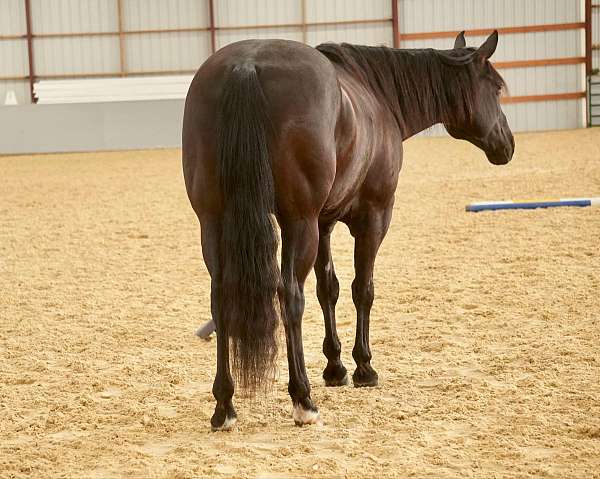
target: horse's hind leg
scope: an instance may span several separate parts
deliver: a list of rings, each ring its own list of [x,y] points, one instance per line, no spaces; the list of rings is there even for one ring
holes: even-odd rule
[[[229,337],[227,333],[227,326],[223,321],[220,313],[221,295],[221,276],[219,256],[219,240],[221,236],[220,220],[201,218],[202,248],[203,256],[211,277],[211,313],[217,329],[217,370],[212,390],[214,396],[217,401],[215,411],[211,419],[211,427],[213,431],[231,429],[235,422],[237,417],[232,401],[234,387],[229,365]]]
[[[354,218],[349,225],[351,233],[355,238],[354,262],[355,266],[355,278],[352,284],[352,296],[357,312],[357,323],[355,343],[352,354],[357,366],[353,376],[354,387],[375,386],[378,382],[378,376],[370,363],[372,356],[369,341],[369,334],[370,312],[374,297],[373,271],[375,259],[380,245],[387,231],[391,219],[392,205],[385,209],[372,209]]]
[[[304,359],[301,322],[304,310],[304,283],[307,276],[314,263],[317,252],[319,238],[318,225],[316,219],[301,219],[296,221],[282,222],[281,226],[282,242],[282,283],[279,289],[278,293],[282,310],[282,316],[285,328],[289,374],[288,390],[293,403],[293,419],[297,425],[312,424],[319,422],[319,414],[310,397],[310,384],[307,376]]]
[[[320,231],[318,252],[314,268],[317,281],[317,296],[323,312],[325,328],[325,336],[323,344],[323,352],[327,359],[328,363],[323,373],[323,377],[327,386],[341,386],[348,383],[347,371],[340,359],[341,345],[337,334],[335,314],[335,308],[339,295],[339,283],[335,273],[330,246],[330,237],[333,225],[320,226]]]

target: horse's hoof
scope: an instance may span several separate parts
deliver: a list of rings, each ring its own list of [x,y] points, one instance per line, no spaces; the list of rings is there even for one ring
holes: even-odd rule
[[[338,387],[347,385],[349,381],[347,371],[345,367],[341,363],[337,365],[328,364],[323,373],[323,378],[327,387]]]
[[[232,429],[235,424],[237,420],[237,416],[232,406],[231,406],[226,409],[222,407],[217,407],[211,419],[211,429],[213,432],[220,431],[228,431]]]
[[[353,383],[355,387],[373,387],[377,386],[378,382],[378,375],[376,371],[372,368],[370,364],[364,364],[357,367],[353,375]]]
[[[307,409],[301,404],[299,403],[293,405],[293,409],[292,416],[297,427],[310,424],[314,424],[321,425],[323,424],[320,418],[318,410],[313,406]]]

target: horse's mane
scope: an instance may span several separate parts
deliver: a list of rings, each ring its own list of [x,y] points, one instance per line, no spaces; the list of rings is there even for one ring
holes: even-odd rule
[[[444,51],[429,49],[393,49],[383,46],[379,47],[326,43],[315,47],[334,64],[345,70],[369,88],[378,99],[389,107],[402,131],[406,130],[404,116],[408,117],[411,113],[423,115],[425,120],[447,124],[470,119],[478,103],[477,90],[473,85],[482,71],[474,67],[475,49],[471,48]],[[483,71],[501,90],[505,85],[504,80],[487,61]]]

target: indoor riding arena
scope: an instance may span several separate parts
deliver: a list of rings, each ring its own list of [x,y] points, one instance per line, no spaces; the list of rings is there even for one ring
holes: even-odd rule
[[[381,478],[600,478],[600,253],[600,128],[600,34],[600,7],[587,0],[468,0],[286,1],[197,0],[4,0],[0,1],[0,421],[0,479],[8,478]],[[499,101],[514,135],[514,156],[506,165],[493,165],[478,146],[452,138],[440,124],[406,140],[390,227],[376,257],[370,328],[371,364],[380,377],[375,387],[326,387],[322,376],[328,360],[323,353],[324,324],[313,271],[306,278],[302,338],[310,395],[321,416],[319,422],[298,427],[292,417],[284,324],[279,324],[275,379],[253,395],[237,387],[233,398],[238,420],[230,430],[212,432],[218,333],[201,339],[195,332],[211,320],[211,279],[203,259],[199,222],[185,190],[181,145],[184,102],[194,72],[213,53],[231,43],[250,38],[282,38],[314,46],[326,42],[407,48],[451,49],[463,29],[468,46],[478,48],[496,28],[499,46],[490,60],[507,84]],[[331,251],[340,291],[336,314],[342,361],[352,377],[357,314],[353,301],[354,239],[341,220],[331,235]]]

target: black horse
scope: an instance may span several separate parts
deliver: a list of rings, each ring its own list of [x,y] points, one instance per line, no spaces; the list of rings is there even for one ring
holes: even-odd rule
[[[337,220],[346,223],[355,239],[355,275],[351,294],[357,310],[356,339],[352,354],[357,366],[352,377],[355,386],[375,386],[379,378],[370,363],[369,316],[374,297],[373,272],[375,257],[389,226],[402,158],[402,140],[440,122],[453,137],[468,140],[483,150],[492,164],[506,164],[513,156],[514,140],[499,102],[504,82],[488,60],[496,49],[499,35],[495,31],[478,49],[465,47],[464,32],[457,36],[453,50],[408,50],[326,43],[315,49],[297,42],[276,40],[250,40],[229,45],[211,56],[197,72],[187,95],[183,128],[183,167],[188,196],[201,224],[202,253],[211,277],[211,311],[217,327],[217,370],[213,390],[217,403],[211,422],[213,430],[230,428],[236,417],[232,401],[235,386],[230,371],[230,347],[232,368],[240,386],[255,390],[267,378],[272,378],[277,351],[278,301],[285,331],[289,369],[289,391],[293,404],[293,420],[300,425],[318,422],[318,411],[310,396],[310,386],[304,363],[301,325],[304,308],[304,282],[313,266],[317,280],[317,295],[323,311],[325,326],[324,353],[328,361],[322,376],[329,387],[347,384],[347,371],[340,358],[341,348],[336,329],[335,306],[340,292],[330,252],[330,234]],[[282,254],[281,272],[276,261],[278,242],[275,219],[281,228]]]

